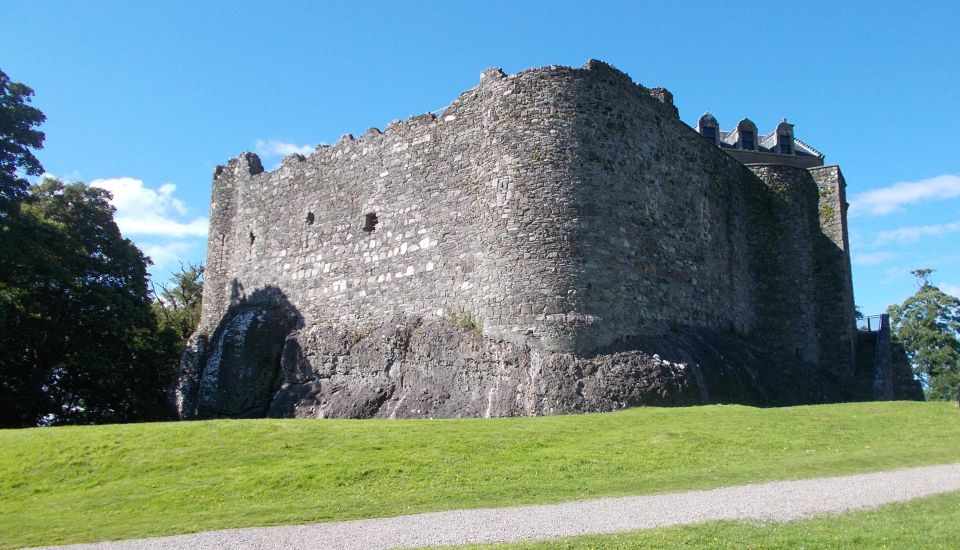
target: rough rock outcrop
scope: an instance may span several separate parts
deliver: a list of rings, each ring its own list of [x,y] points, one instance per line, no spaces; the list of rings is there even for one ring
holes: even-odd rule
[[[182,417],[226,417],[249,418],[262,417],[267,414],[278,388],[279,368],[287,337],[294,325],[290,317],[279,309],[266,306],[246,306],[237,308],[214,334],[209,343],[204,340],[192,342],[182,361],[180,382],[177,394],[177,406]]]
[[[282,322],[270,329],[271,312],[258,307],[236,312],[212,340],[205,361],[184,361],[185,379],[197,380],[193,387],[182,386],[183,416],[191,418],[263,416],[332,418],[366,418],[477,417],[535,415],[614,410],[636,405],[684,405],[714,402],[779,405],[839,400],[840,396],[829,391],[837,385],[820,379],[813,367],[798,360],[779,358],[745,341],[709,331],[688,329],[662,336],[622,342],[589,356],[541,351],[524,345],[492,341],[481,336],[469,323],[400,318],[360,333],[327,326],[314,326],[281,336]]]

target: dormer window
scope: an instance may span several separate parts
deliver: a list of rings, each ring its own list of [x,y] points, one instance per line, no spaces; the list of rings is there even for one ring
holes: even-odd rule
[[[708,140],[715,144],[716,144],[717,140],[717,128],[708,126],[702,128],[701,132],[704,137]]]
[[[708,112],[703,114],[698,121],[697,126],[697,130],[700,134],[714,145],[718,145],[719,131],[719,126],[716,119]]]
[[[757,146],[757,127],[753,122],[746,118],[738,122],[737,129],[739,148],[743,150],[756,150]]]
[[[778,152],[781,154],[787,154],[787,155],[792,153],[792,137],[787,134],[778,134],[777,138],[778,144]]]
[[[776,144],[776,152],[787,155],[794,154],[793,133],[793,125],[787,122],[786,118],[783,118],[776,128],[777,143]]]

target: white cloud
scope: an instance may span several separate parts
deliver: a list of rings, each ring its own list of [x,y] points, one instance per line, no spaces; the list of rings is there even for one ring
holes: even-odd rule
[[[192,248],[190,243],[179,241],[172,241],[163,243],[148,243],[141,246],[143,253],[153,261],[154,265],[161,266],[172,265],[183,259]]]
[[[915,182],[902,182],[886,187],[863,192],[857,195],[850,200],[849,214],[853,216],[861,214],[883,215],[903,210],[903,205],[929,200],[946,199],[960,197],[960,175],[943,175]]]
[[[875,252],[877,253],[859,254],[854,255],[853,262],[855,265],[868,266],[877,265],[899,257],[899,254],[891,252]]]
[[[935,286],[945,293],[955,297],[960,297],[960,285],[956,285],[948,283],[942,283]]]
[[[155,189],[145,187],[142,180],[126,177],[93,180],[89,185],[93,187],[99,187],[110,191],[113,196],[111,203],[117,210],[115,220],[124,235],[157,235],[171,237],[206,237],[208,229],[208,220],[204,217],[197,217],[184,221],[176,219],[187,215],[187,209],[182,201],[173,196],[177,186],[168,182]]]
[[[46,178],[58,179],[66,183],[81,181],[83,180],[81,173],[76,170],[72,170],[69,174],[63,175],[57,175],[52,173],[44,172],[37,181],[39,184],[39,180]]]
[[[309,156],[314,150],[316,146],[310,145],[297,145],[293,143],[273,140],[263,140],[257,139],[255,145],[258,154],[264,157],[288,156],[294,154],[299,154],[305,156]]]
[[[894,242],[902,244],[911,244],[916,242],[927,236],[936,236],[951,233],[960,232],[960,222],[954,222],[945,224],[920,226],[909,226],[880,232],[874,242],[875,245],[882,245]]]

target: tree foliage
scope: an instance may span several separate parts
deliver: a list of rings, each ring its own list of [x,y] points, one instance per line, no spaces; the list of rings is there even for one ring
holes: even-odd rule
[[[932,270],[920,269],[912,272],[918,279],[918,291],[900,305],[891,306],[888,310],[891,320],[891,327],[894,339],[902,344],[917,376],[925,386],[928,399],[956,399],[960,390],[960,299],[943,292],[928,280]]]
[[[122,237],[114,221],[107,191],[76,183],[67,185],[52,178],[32,188],[16,212],[5,218],[6,229],[0,240],[0,349],[0,425],[7,426],[159,420],[170,417],[165,393],[174,373],[177,338],[172,331],[160,330],[151,310],[147,286],[147,260],[132,242]]]
[[[33,90],[24,84],[12,82],[4,72],[0,69],[0,213],[17,204],[16,200],[25,197],[30,184],[23,176],[40,176],[43,170],[42,166],[30,149],[41,149],[45,137],[44,133],[36,129],[46,118],[39,109],[28,105],[33,95]]]
[[[178,336],[180,346],[185,345],[187,339],[196,329],[200,321],[203,286],[203,278],[204,266],[189,264],[180,266],[180,271],[173,275],[172,285],[158,285],[160,289],[153,304],[154,312],[161,328],[172,330]]]
[[[174,374],[177,336],[172,330],[160,330],[151,310],[146,269],[149,262],[130,240],[124,239],[114,221],[107,191],[48,178],[30,189],[26,176],[39,176],[43,169],[31,150],[41,148],[45,135],[36,128],[46,119],[38,109],[27,105],[34,92],[24,84],[14,83],[0,70],[0,428],[53,424],[117,422],[170,418],[165,394]]]

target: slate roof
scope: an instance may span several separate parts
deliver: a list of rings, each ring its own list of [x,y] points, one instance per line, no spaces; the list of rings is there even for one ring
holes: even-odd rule
[[[794,136],[794,145],[795,153],[799,156],[813,156],[821,158],[825,156],[820,152],[811,146],[802,141]]]
[[[776,131],[774,131],[759,138],[759,142],[755,151],[762,152],[780,154],[777,148]],[[720,148],[727,149],[737,149],[736,145],[739,137],[737,129],[729,131],[718,130],[718,144]],[[797,156],[805,156],[822,158],[824,155],[816,149],[794,136],[794,154]]]

